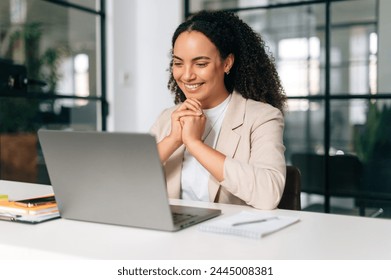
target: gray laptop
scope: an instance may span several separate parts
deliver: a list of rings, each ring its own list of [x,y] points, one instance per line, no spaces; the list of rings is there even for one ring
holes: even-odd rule
[[[39,130],[38,133],[40,142],[57,203],[62,217],[69,219],[136,227],[170,231],[175,231],[220,215],[222,210],[170,205],[167,195],[165,177],[158,154],[155,138],[149,134],[94,132],[84,132],[49,130]]]

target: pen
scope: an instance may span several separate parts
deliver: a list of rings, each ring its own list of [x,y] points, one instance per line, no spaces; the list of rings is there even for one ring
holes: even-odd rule
[[[271,217],[262,219],[254,220],[242,222],[240,222],[232,224],[232,226],[237,226],[242,225],[255,223],[259,223],[275,219],[278,219],[278,217],[275,216]]]

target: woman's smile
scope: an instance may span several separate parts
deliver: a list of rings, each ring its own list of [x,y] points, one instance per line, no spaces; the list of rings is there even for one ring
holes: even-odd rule
[[[192,91],[196,91],[198,89],[200,89],[198,88],[204,84],[202,83],[190,84],[184,83],[184,86],[187,90]]]

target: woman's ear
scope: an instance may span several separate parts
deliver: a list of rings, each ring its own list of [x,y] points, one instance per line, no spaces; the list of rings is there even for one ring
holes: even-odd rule
[[[229,73],[234,63],[234,55],[232,53],[227,56],[227,57],[224,61],[224,71],[226,74],[230,74]]]

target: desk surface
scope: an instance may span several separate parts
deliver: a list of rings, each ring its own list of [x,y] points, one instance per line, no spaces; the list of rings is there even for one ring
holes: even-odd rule
[[[183,260],[196,259],[200,260],[211,259],[268,259],[272,260],[291,259],[316,259],[320,260],[335,259],[391,259],[391,221],[380,219],[286,210],[271,210],[281,215],[300,217],[300,222],[289,227],[258,240],[242,237],[202,232],[195,226],[173,233],[142,229],[60,219],[34,225],[0,221],[0,259],[111,259],[115,260],[126,259],[152,259]],[[9,199],[18,199],[51,193],[53,189],[49,186],[5,181],[0,181],[0,194],[9,194]],[[212,207],[222,209],[223,215],[218,218],[236,213],[242,210],[253,211],[261,211],[245,206],[195,202],[186,202],[179,200],[172,200],[172,204],[180,204],[203,207]]]

